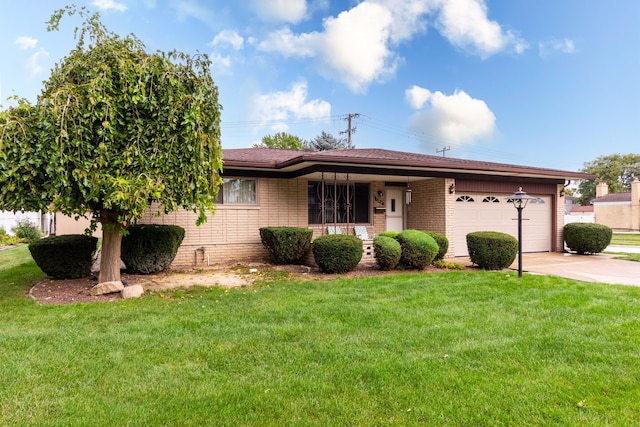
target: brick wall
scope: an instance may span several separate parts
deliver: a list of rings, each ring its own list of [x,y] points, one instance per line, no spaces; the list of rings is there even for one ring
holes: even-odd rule
[[[451,258],[454,254],[455,218],[455,194],[449,194],[449,187],[456,182],[454,179],[429,179],[415,182],[411,182],[410,187],[412,190],[412,202],[407,209],[407,228],[414,229],[437,232],[445,235],[449,240],[449,250],[446,256]]]

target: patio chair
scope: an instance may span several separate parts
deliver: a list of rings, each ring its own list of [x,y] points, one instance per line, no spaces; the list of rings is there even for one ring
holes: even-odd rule
[[[327,233],[331,235],[332,234],[342,234],[342,231],[340,227],[338,226],[328,226],[327,229]]]
[[[364,226],[354,226],[354,232],[356,236],[362,240],[371,240],[368,233],[367,228]]]

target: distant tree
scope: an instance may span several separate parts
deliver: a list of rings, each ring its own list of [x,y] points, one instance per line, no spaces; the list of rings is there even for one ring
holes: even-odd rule
[[[594,180],[584,180],[579,183],[578,190],[580,197],[576,200],[582,205],[587,205],[595,198],[596,190],[596,184],[603,181],[607,183],[610,193],[628,192],[631,188],[631,184],[635,177],[640,177],[640,154],[612,154],[614,155],[600,156],[593,161],[585,163],[581,171],[594,174],[598,177]]]
[[[330,134],[324,131],[322,131],[320,135],[313,139],[310,144],[312,150],[317,151],[321,151],[337,149],[351,149],[355,146],[349,144],[345,139],[337,138]]]
[[[279,132],[273,135],[267,135],[263,137],[261,143],[253,145],[256,148],[275,148],[295,150],[309,150],[309,143],[305,140],[297,136],[284,132]]]
[[[141,217],[153,201],[159,202],[165,213],[182,207],[199,213],[197,225],[206,221],[206,211],[214,212],[213,201],[221,184],[222,156],[220,142],[220,109],[217,88],[211,77],[210,62],[205,55],[191,56],[177,52],[148,54],[134,34],[123,38],[106,30],[97,14],[89,15],[84,8],[66,7],[55,12],[48,24],[48,31],[57,30],[62,16],[78,14],[85,20],[76,30],[77,46],[55,66],[35,105],[20,99],[17,106],[0,114],[0,210],[55,210],[68,215],[81,216],[92,213],[94,229],[98,221],[103,229],[102,255],[99,281],[120,280],[119,260],[122,236],[130,224]]]

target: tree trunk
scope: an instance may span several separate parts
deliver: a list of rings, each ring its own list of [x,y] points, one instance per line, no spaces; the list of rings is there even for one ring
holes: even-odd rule
[[[121,281],[120,271],[121,259],[120,260],[122,236],[120,232],[121,228],[117,223],[117,214],[113,212],[103,211],[101,214],[101,221],[103,234],[101,252],[100,270],[98,279],[99,283],[110,281]]]

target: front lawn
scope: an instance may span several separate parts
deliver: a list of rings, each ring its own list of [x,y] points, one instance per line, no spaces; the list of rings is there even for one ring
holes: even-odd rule
[[[640,233],[613,233],[611,244],[620,245],[629,245],[640,246]]]
[[[27,285],[42,275],[22,247],[0,253],[15,260],[0,266],[0,425],[181,425],[262,426],[305,425],[635,425],[640,411],[640,288],[582,283],[554,277],[527,275],[519,280],[513,273],[469,272],[432,273],[302,282],[280,280],[242,289],[201,288],[148,295],[139,300],[59,306],[40,306],[23,298]]]

